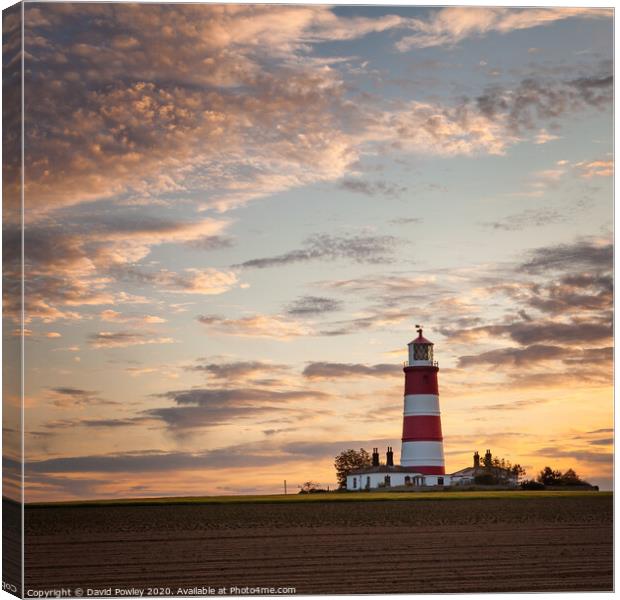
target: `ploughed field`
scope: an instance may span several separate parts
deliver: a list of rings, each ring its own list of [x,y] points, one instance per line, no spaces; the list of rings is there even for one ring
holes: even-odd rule
[[[391,500],[384,501],[257,503],[57,506],[27,507],[25,519],[26,589],[78,588],[103,590],[163,588],[175,596],[180,589],[234,587],[295,588],[297,593],[388,593],[597,590],[613,589],[612,494],[586,492],[576,495],[441,499]]]

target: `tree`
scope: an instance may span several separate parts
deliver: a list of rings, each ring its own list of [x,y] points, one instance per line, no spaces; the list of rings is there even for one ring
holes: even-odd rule
[[[520,478],[524,476],[526,474],[526,470],[519,464],[516,464],[510,468],[511,472],[516,476],[516,482],[519,483]]]
[[[338,482],[340,488],[345,488],[347,475],[354,470],[371,466],[371,458],[369,453],[362,448],[358,451],[351,449],[345,450],[336,456],[334,464]]]
[[[537,481],[547,486],[561,485],[562,481],[562,473],[558,470],[554,470],[547,466],[538,474]]]
[[[307,481],[300,487],[300,491],[299,493],[303,494],[310,493],[314,493],[318,491],[319,489],[319,484],[315,482],[311,481]]]
[[[581,479],[573,469],[569,469],[561,476],[561,481],[562,485],[568,485],[566,486],[577,485],[590,485],[589,483]]]

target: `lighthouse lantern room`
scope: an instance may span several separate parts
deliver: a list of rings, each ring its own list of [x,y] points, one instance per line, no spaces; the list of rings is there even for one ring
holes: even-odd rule
[[[408,366],[422,366],[433,365],[433,348],[434,344],[422,336],[422,329],[418,324],[416,326],[419,336],[408,344]]]

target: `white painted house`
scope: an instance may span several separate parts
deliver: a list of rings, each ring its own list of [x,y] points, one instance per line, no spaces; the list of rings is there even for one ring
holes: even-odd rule
[[[378,467],[370,467],[351,472],[347,477],[347,482],[346,486],[347,490],[355,491],[359,491],[367,489],[382,489],[398,487],[450,486],[450,475],[426,475],[407,468],[396,466],[379,465]]]

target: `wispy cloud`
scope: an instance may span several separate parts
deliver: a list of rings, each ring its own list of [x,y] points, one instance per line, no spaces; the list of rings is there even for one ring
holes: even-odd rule
[[[386,181],[368,181],[361,179],[344,179],[340,184],[341,188],[350,192],[363,194],[367,196],[382,196],[395,198],[400,196],[406,192],[408,188]]]
[[[398,365],[392,364],[383,364],[369,365],[345,363],[313,362],[305,367],[303,373],[304,377],[315,380],[322,379],[330,380],[346,378],[369,377],[375,377],[379,378],[388,377],[392,377],[400,374],[402,369]]]
[[[327,393],[310,390],[278,390],[245,387],[237,389],[223,388],[214,388],[173,391],[159,395],[173,401],[177,406],[151,409],[146,412],[148,416],[160,419],[173,429],[190,429],[212,427],[238,420],[254,419],[259,415],[279,412],[290,409],[296,415],[305,414],[306,409],[298,407],[288,407],[289,403],[301,400],[311,400],[315,402],[329,397]]]
[[[49,390],[54,404],[59,407],[83,407],[89,405],[114,405],[119,403],[103,399],[99,392],[66,386],[62,387],[54,387]]]
[[[358,263],[365,263],[374,264],[391,262],[393,258],[392,254],[399,240],[392,236],[359,236],[339,237],[326,234],[317,234],[304,241],[304,248],[287,252],[276,256],[248,260],[236,266],[247,268],[266,268],[316,260],[327,260],[348,259]]]
[[[493,7],[452,7],[432,12],[428,20],[413,19],[410,26],[416,32],[400,39],[396,45],[399,50],[406,51],[412,48],[426,48],[436,46],[452,46],[466,39],[484,36],[494,32],[504,34],[518,30],[549,25],[555,22],[571,18],[610,19],[613,13],[607,9],[585,8],[515,8]]]
[[[345,304],[340,300],[316,296],[303,296],[293,301],[287,308],[287,313],[294,316],[312,316],[335,312],[342,309]]]
[[[227,292],[239,283],[236,273],[229,271],[224,271],[214,268],[199,269],[195,268],[187,268],[180,272],[175,272],[164,269],[155,272],[130,266],[120,266],[113,271],[121,277],[135,281],[151,284],[160,289],[178,293],[208,295],[218,295]]]
[[[600,241],[584,239],[571,244],[561,244],[549,247],[543,247],[531,251],[529,259],[523,263],[522,268],[525,272],[558,271],[574,271],[580,269],[606,270],[611,268],[613,257],[613,246],[605,240]]]
[[[592,161],[585,161],[579,162],[575,165],[579,171],[581,177],[585,179],[591,179],[595,177],[609,177],[613,176],[614,170],[614,162],[611,160],[596,160]]]
[[[154,344],[166,344],[175,342],[171,337],[159,337],[145,332],[133,331],[121,331],[117,332],[101,332],[89,335],[89,344],[94,348],[118,348],[137,345]]]
[[[476,103],[480,113],[493,122],[503,121],[507,131],[518,136],[522,131],[535,129],[540,121],[546,119],[556,119],[564,114],[588,108],[601,108],[609,105],[613,91],[613,76],[610,65],[605,63],[600,65],[599,72],[572,79],[526,78],[510,89],[497,86],[487,89],[485,93],[477,97]]]
[[[258,361],[235,361],[237,362],[217,363],[209,363],[194,365],[187,368],[190,370],[204,373],[211,378],[219,380],[236,382],[247,378],[272,376],[275,374],[281,374],[288,371],[289,367],[285,365]]]
[[[136,325],[148,325],[159,324],[167,322],[167,319],[154,315],[127,315],[111,309],[106,309],[99,314],[100,319],[107,322],[126,323],[130,323]]]
[[[286,317],[278,315],[266,315],[258,314],[234,319],[229,319],[213,315],[201,315],[196,319],[212,331],[223,334],[246,337],[260,337],[284,340],[310,334],[311,330],[306,326]]]
[[[567,221],[568,215],[556,209],[547,207],[541,208],[527,209],[499,220],[483,223],[484,226],[494,229],[508,231],[520,231],[529,227],[540,227]]]

